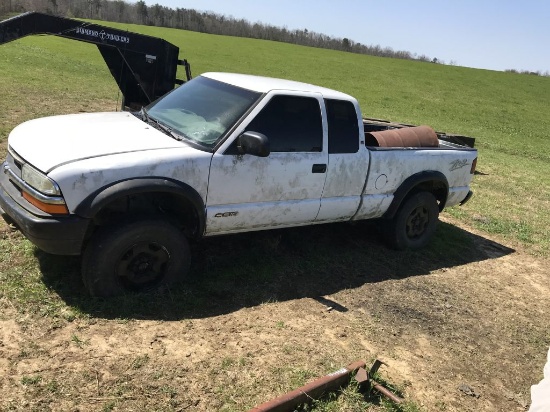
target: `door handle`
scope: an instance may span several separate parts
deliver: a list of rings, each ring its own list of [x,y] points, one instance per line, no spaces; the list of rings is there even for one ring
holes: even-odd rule
[[[327,165],[325,164],[313,164],[312,169],[312,173],[325,173],[327,168]]]

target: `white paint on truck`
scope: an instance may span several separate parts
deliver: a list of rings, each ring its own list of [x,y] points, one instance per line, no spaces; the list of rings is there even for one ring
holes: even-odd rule
[[[182,144],[143,122],[128,112],[118,112],[116,113],[96,113],[76,114],[47,117],[28,121],[18,126],[9,135],[9,145],[29,163],[38,169],[46,173],[61,165],[91,158],[135,151],[145,151],[166,148],[179,148]]]
[[[394,148],[383,150],[371,150],[361,143],[356,153],[328,153],[328,131],[325,98],[350,102],[356,108],[358,125],[363,124],[358,102],[349,95],[325,88],[291,81],[236,74],[206,73],[202,77],[262,93],[262,98],[213,153],[198,149],[183,141],[178,141],[129,113],[102,113],[56,116],[29,121],[15,128],[9,138],[10,147],[31,165],[45,173],[59,184],[68,208],[71,213],[88,195],[119,181],[145,177],[163,177],[183,182],[196,190],[206,206],[206,235],[327,222],[376,218],[383,216],[393,199],[394,193],[409,176],[426,170],[442,172],[449,182],[448,207],[460,203],[469,192],[470,166],[477,152],[452,149]],[[275,96],[305,97],[317,100],[322,123],[322,150],[313,152],[272,152],[267,158],[243,154],[229,155],[225,153]],[[313,173],[314,165],[326,165],[323,173]],[[363,143],[361,125],[357,138]]]

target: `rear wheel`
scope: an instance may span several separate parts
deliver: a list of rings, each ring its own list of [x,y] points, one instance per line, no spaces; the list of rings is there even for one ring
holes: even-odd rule
[[[439,207],[436,199],[434,195],[428,192],[419,192],[409,197],[402,205],[393,219],[388,223],[384,229],[384,234],[388,242],[391,247],[398,250],[423,248],[430,241],[435,232],[437,224],[439,212]]]
[[[113,227],[109,226],[102,227],[95,233],[83,254],[82,273],[84,283],[92,296],[110,297],[130,292],[149,292],[169,286],[184,278],[190,267],[190,253],[188,241],[179,230],[164,220],[147,220],[130,222]]]

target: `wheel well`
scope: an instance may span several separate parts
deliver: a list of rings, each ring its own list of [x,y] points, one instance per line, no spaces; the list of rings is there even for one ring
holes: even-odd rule
[[[395,192],[393,200],[383,217],[386,219],[393,219],[393,218],[405,200],[406,201],[410,196],[423,191],[428,192],[434,195],[438,203],[439,210],[442,211],[446,204],[448,193],[448,183],[445,175],[437,171],[425,171],[413,175],[406,179]]]
[[[201,225],[198,213],[191,201],[184,196],[168,192],[155,192],[151,193],[139,193],[122,196],[108,203],[97,212],[93,218],[95,226],[103,226],[115,223],[125,220],[133,220],[139,217],[162,217],[179,229],[189,238],[197,238],[201,236]]]
[[[401,203],[405,201],[410,197],[415,194],[424,191],[433,194],[438,202],[439,211],[442,211],[446,203],[448,190],[444,182],[438,181],[426,181],[428,182],[423,182],[412,188],[407,194]]]

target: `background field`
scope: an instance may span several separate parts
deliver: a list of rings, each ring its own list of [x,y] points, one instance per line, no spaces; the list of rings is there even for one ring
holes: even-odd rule
[[[180,57],[190,60],[195,75],[208,71],[228,71],[287,78],[335,88],[359,98],[364,116],[432,126],[439,130],[476,137],[479,151],[478,172],[472,185],[476,195],[466,206],[447,211],[435,242],[422,256],[412,253],[399,254],[383,249],[369,226],[316,228],[210,240],[197,248],[191,283],[187,289],[175,290],[169,299],[128,298],[109,303],[86,298],[78,279],[78,259],[53,258],[40,253],[18,234],[0,222],[0,300],[3,309],[4,349],[0,370],[15,376],[2,387],[5,408],[62,409],[83,404],[99,410],[139,407],[179,410],[197,397],[204,400],[189,410],[241,410],[315,376],[336,369],[357,356],[384,354],[397,362],[396,380],[405,388],[417,379],[425,382],[411,389],[415,404],[430,410],[524,410],[529,386],[538,379],[548,344],[548,259],[550,247],[550,78],[504,73],[358,55],[257,40],[242,39],[127,24],[111,25],[160,37],[180,46]],[[33,37],[0,46],[0,153],[4,158],[8,132],[20,122],[44,115],[116,109],[121,96],[95,46],[51,37]],[[200,359],[179,374],[161,354],[135,349],[118,335],[130,335],[153,343],[178,338],[192,349],[167,346],[176,359]],[[338,320],[333,313],[314,309],[318,296],[329,296],[347,308]],[[486,391],[481,398],[456,395],[457,382],[476,381]],[[111,354],[104,348],[94,353],[97,336],[117,338],[123,353]],[[253,348],[229,336],[244,328],[250,334],[243,340],[257,342]],[[345,401],[348,408],[365,406],[350,395]],[[403,343],[420,335],[425,338],[412,349]],[[340,410],[343,406],[326,402],[317,410]],[[172,381],[180,379],[190,383],[184,394]],[[17,347],[5,346],[11,332],[18,336]],[[40,369],[37,364],[53,356],[58,362]],[[108,356],[108,372],[101,371],[100,356]],[[84,400],[76,396],[79,386],[86,388]],[[206,350],[192,338],[196,335],[205,341]],[[445,357],[450,353],[455,360],[445,367]],[[528,365],[516,368],[516,356]],[[304,313],[309,322],[301,322],[299,312]],[[99,385],[109,381],[111,392]],[[437,400],[440,391],[447,400]]]

